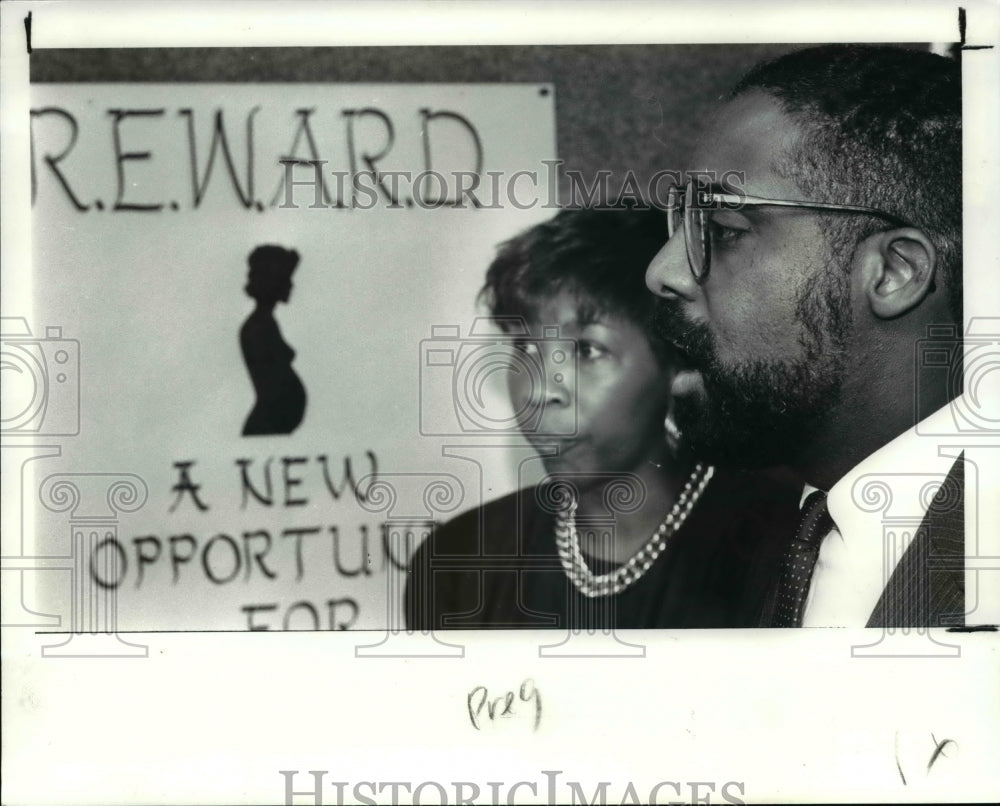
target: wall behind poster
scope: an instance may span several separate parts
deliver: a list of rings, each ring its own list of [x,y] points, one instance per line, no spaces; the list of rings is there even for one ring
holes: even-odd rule
[[[143,50],[82,49],[38,51],[32,55],[31,76],[33,82],[79,81],[198,82],[287,81],[423,83],[454,82],[512,82],[551,83],[556,87],[557,151],[567,172],[578,171],[590,179],[600,170],[611,171],[610,185],[620,189],[629,171],[638,177],[642,186],[661,168],[676,168],[698,137],[707,112],[745,70],[756,63],[804,46],[761,43],[720,45],[619,45],[276,48],[198,48]],[[569,201],[572,188],[565,174],[560,179],[561,199]]]

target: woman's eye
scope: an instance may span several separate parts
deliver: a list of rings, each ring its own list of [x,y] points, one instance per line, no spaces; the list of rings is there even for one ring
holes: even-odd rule
[[[577,347],[579,356],[581,360],[593,360],[601,357],[606,354],[606,349],[602,346],[591,341],[585,340],[580,340]]]
[[[536,342],[524,340],[515,340],[513,343],[513,348],[518,352],[531,355],[538,355],[538,346]]]

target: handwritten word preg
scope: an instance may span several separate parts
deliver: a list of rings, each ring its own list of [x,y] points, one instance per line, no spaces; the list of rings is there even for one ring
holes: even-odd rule
[[[537,730],[540,723],[542,708],[541,696],[533,680],[529,678],[522,682],[515,697],[515,692],[509,690],[497,697],[492,697],[486,686],[477,686],[468,693],[467,700],[467,711],[472,726],[477,730],[481,730],[484,724],[491,724],[500,719],[510,718],[526,714],[532,718],[533,730]]]

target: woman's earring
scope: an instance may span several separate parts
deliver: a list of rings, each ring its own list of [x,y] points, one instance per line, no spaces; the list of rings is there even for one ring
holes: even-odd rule
[[[673,417],[669,412],[664,419],[664,426],[666,441],[668,446],[675,455],[678,452],[682,437],[682,434]]]

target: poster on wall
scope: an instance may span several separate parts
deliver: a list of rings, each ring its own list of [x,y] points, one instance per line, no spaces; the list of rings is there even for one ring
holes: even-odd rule
[[[5,401],[5,433],[63,438],[61,454],[29,464],[41,505],[35,511],[36,554],[73,559],[32,578],[28,607],[41,614],[73,613],[77,629],[382,629],[401,618],[391,582],[435,521],[515,488],[517,468],[505,453],[475,449],[477,436],[490,435],[510,419],[509,404],[488,368],[505,349],[501,331],[477,317],[477,295],[497,245],[552,211],[549,186],[555,143],[554,88],[544,84],[141,84],[123,83],[33,84],[31,100],[33,286],[42,290],[25,316],[5,318],[5,350],[21,362]],[[114,604],[90,613],[81,604],[95,599]]]

